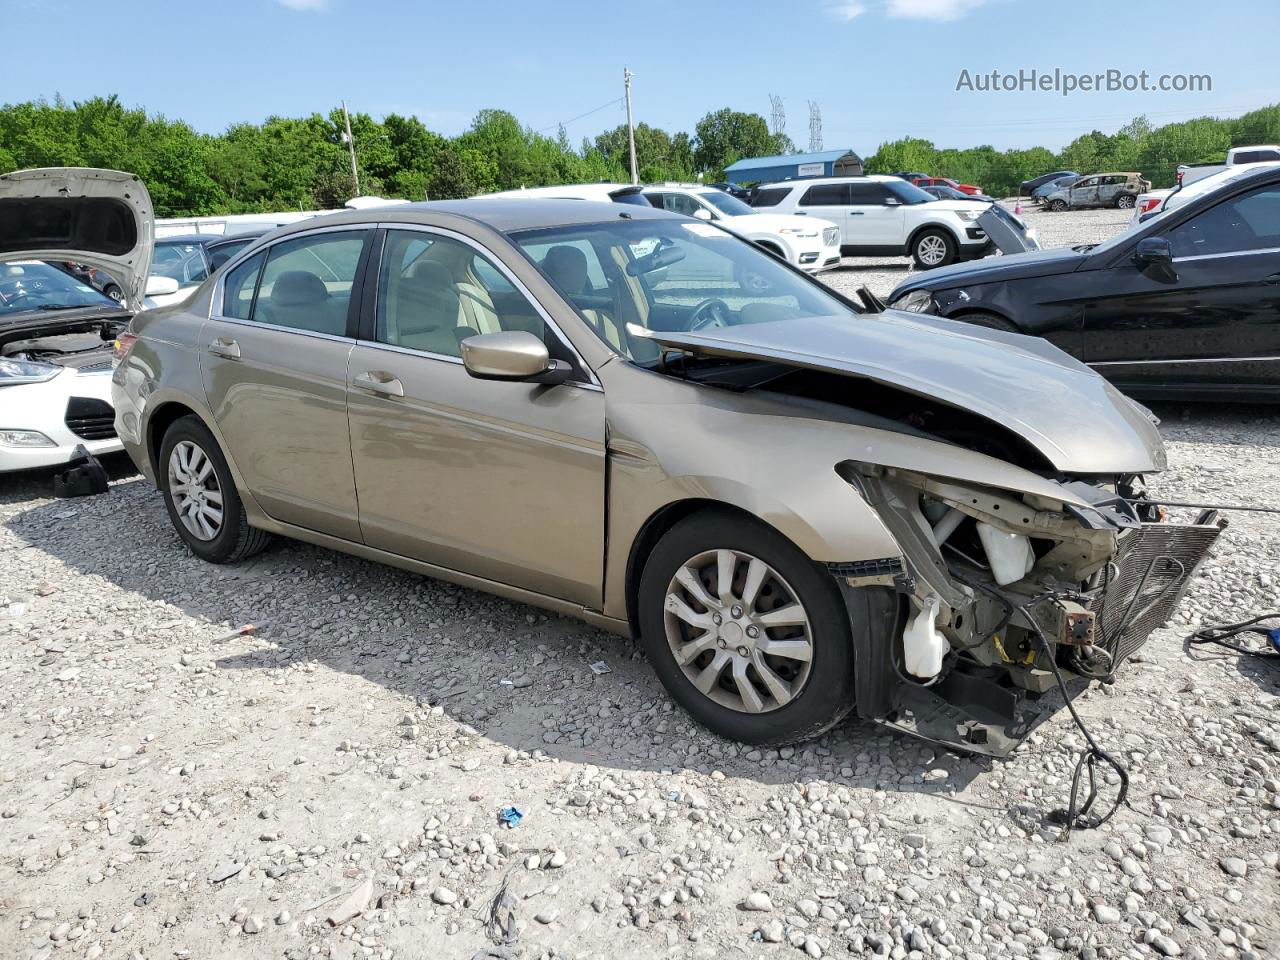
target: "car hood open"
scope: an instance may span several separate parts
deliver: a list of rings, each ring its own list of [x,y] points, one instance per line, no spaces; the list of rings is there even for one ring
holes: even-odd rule
[[[152,256],[154,233],[154,215],[148,191],[138,176],[113,170],[67,167],[22,170],[0,176],[0,263],[18,260],[74,261],[106,271],[120,284],[126,305],[135,311],[142,308]]]
[[[1056,469],[1071,474],[1112,474],[1160,471],[1166,466],[1164,447],[1155,424],[1146,412],[1096,373],[1043,340],[947,320],[890,310],[880,314],[811,317],[691,332],[629,330],[671,348],[704,355],[766,360],[876,381],[977,414],[1022,436]]]

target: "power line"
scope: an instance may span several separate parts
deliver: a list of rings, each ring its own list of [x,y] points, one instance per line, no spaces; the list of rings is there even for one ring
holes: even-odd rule
[[[565,121],[558,121],[545,127],[539,129],[535,132],[542,133],[554,129],[561,126],[566,126],[580,120],[613,106],[623,103],[624,97],[619,97]]]

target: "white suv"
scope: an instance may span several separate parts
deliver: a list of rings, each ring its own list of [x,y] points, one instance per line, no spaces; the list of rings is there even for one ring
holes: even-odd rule
[[[576,199],[632,204],[645,204],[715,223],[724,229],[757,244],[804,271],[813,273],[840,265],[841,232],[836,223],[815,217],[766,214],[717,189],[695,184],[666,184],[645,187],[606,183],[530,188],[482,195],[494,198],[510,197]]]
[[[972,200],[941,200],[893,175],[804,179],[759,186],[752,197],[752,206],[782,213],[815,216],[838,223],[842,237],[841,254],[845,256],[911,256],[920,268],[931,268],[986,255],[994,244],[977,222],[990,206],[989,202]]]
[[[642,194],[654,207],[716,223],[725,229],[766,249],[795,266],[812,273],[838,266],[841,258],[841,231],[836,222],[811,217],[760,211],[719,189],[693,184],[668,183],[643,187]]]

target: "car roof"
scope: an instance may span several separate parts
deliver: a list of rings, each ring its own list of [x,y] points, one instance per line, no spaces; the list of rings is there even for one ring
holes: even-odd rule
[[[809,185],[817,183],[835,183],[902,182],[900,177],[892,175],[865,175],[857,176],[809,177],[761,184],[758,189],[762,189],[774,187],[792,187]]]
[[[447,227],[449,221],[466,221],[483,225],[503,234],[546,227],[584,225],[613,222],[619,219],[644,220],[688,220],[682,216],[647,206],[554,198],[549,199],[513,196],[422,202],[356,211],[341,212],[287,226],[277,231],[281,236],[344,225],[361,226],[376,223],[400,223]]]

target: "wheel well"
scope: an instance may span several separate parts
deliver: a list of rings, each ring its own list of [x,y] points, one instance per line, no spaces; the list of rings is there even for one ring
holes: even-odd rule
[[[176,420],[189,415],[197,415],[194,410],[175,400],[164,404],[151,414],[147,427],[147,453],[156,476],[159,477],[159,448],[168,429]]]
[[[958,247],[959,245],[959,239],[951,229],[944,224],[932,223],[927,223],[916,228],[909,237],[906,244],[907,252],[911,252],[919,236],[926,232],[934,231],[943,233],[949,236],[953,244]]]
[[[1015,327],[1021,333],[1021,328],[1009,317],[997,309],[983,307],[977,308],[966,309],[950,314],[946,315],[946,319],[959,320],[963,320],[965,317],[980,314],[986,314],[997,318]]]
[[[784,251],[775,242],[767,240],[756,240],[756,245],[780,257],[785,257]]]
[[[638,618],[638,594],[641,577],[648,557],[661,538],[674,526],[688,517],[704,510],[715,510],[739,515],[756,523],[764,523],[758,517],[743,509],[720,501],[704,499],[689,499],[675,502],[662,507],[645,522],[632,545],[628,558],[625,581],[625,599],[628,623],[633,637],[640,637]]]

